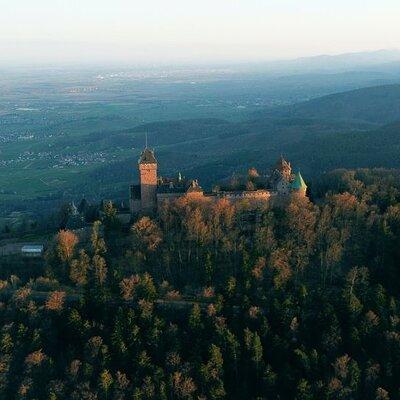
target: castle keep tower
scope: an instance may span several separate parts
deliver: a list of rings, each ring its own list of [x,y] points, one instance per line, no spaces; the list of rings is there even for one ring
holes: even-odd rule
[[[151,211],[155,209],[157,204],[156,194],[157,190],[157,161],[154,155],[154,152],[146,147],[143,151],[138,162],[139,173],[140,181],[140,189],[141,209],[144,211]]]

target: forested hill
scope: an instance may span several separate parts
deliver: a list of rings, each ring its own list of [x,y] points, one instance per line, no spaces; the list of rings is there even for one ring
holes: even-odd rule
[[[87,227],[87,236],[72,230],[60,230],[49,244],[43,265],[26,262],[17,268],[6,258],[0,258],[0,399],[40,400],[399,400],[400,364],[400,183],[398,171],[348,170],[326,175],[319,185],[320,201],[312,203],[306,198],[294,196],[280,207],[243,202],[231,203],[224,198],[214,204],[180,199],[166,204],[159,215],[136,217],[128,227],[122,226],[111,202],[105,202],[101,219]]]
[[[379,124],[383,124],[393,122],[400,119],[400,84],[364,88],[341,93],[334,94],[318,98],[308,101],[266,112],[268,116],[294,117],[336,120],[363,121]]]
[[[307,170],[319,171],[320,173],[341,167],[345,168],[364,167],[375,167],[400,168],[400,160],[398,155],[400,154],[400,121],[368,131],[357,131],[339,132],[335,134],[324,136],[310,136],[298,142],[292,144],[286,147],[286,151],[300,164],[306,166]]]

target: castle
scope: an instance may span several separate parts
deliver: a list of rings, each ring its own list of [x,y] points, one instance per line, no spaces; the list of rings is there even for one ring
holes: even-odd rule
[[[176,178],[167,178],[158,176],[158,164],[154,152],[146,146],[138,161],[139,176],[140,182],[136,185],[130,185],[130,214],[145,213],[150,213],[156,210],[166,201],[182,197],[198,201],[214,201],[223,198],[233,201],[246,199],[252,202],[260,203],[285,199],[292,195],[306,197],[307,186],[300,173],[293,174],[291,164],[281,156],[269,174],[261,175],[253,168],[249,170],[247,181],[241,185],[239,181],[236,186],[220,189],[215,189],[211,192],[206,192],[202,189],[197,180],[190,180],[183,178],[180,173]]]

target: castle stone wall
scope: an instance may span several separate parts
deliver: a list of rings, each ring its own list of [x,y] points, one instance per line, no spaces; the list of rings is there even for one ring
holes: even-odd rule
[[[293,177],[291,173],[291,165],[281,157],[269,178],[272,190],[266,189],[227,191],[208,193],[204,193],[196,180],[192,180],[188,186],[186,180],[183,184],[179,176],[179,184],[175,187],[173,178],[162,179],[157,177],[157,161],[154,155],[154,150],[151,150],[146,147],[142,153],[138,163],[140,179],[140,185],[132,185],[130,193],[130,205],[131,213],[135,214],[143,212],[152,212],[160,208],[164,202],[183,197],[192,202],[215,202],[221,199],[226,199],[232,202],[237,202],[244,201],[249,204],[256,206],[271,202],[272,204],[277,205],[284,204],[293,195],[304,197],[306,196],[307,187],[299,172]]]

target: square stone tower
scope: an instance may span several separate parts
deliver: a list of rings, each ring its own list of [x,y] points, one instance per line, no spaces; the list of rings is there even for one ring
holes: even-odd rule
[[[143,151],[139,160],[138,164],[140,180],[141,206],[142,211],[152,211],[156,208],[157,202],[157,161],[154,155],[154,152],[146,147]]]

